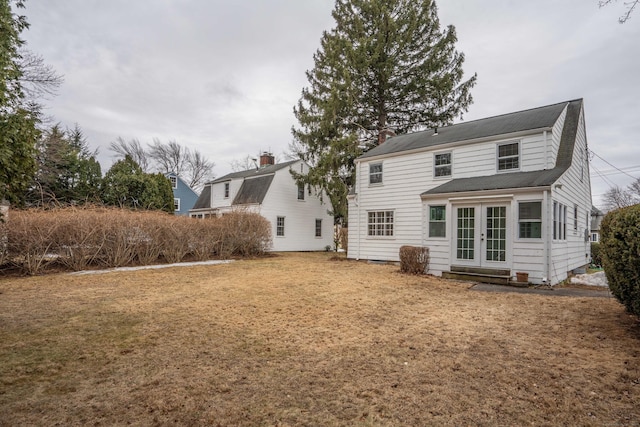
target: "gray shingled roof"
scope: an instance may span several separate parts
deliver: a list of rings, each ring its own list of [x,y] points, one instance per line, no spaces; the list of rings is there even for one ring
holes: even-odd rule
[[[274,175],[272,173],[271,175],[261,176],[254,178],[248,178],[244,180],[231,205],[262,203],[273,179]]]
[[[251,169],[246,171],[236,172],[228,174],[209,182],[208,184],[213,184],[221,182],[228,181],[232,179],[241,178],[247,178],[256,176],[267,175],[274,173],[279,170],[288,166],[298,161],[299,160],[294,160],[286,162],[277,164],[257,169]]]
[[[191,210],[200,209],[205,209],[210,208],[211,194],[211,186],[205,185],[202,191]]]
[[[582,104],[582,100],[568,101],[568,107],[561,136],[558,154],[554,168],[547,170],[524,172],[503,173],[487,176],[455,179],[423,193],[422,196],[450,193],[474,191],[499,190],[503,189],[518,188],[549,187],[571,166]],[[566,106],[567,102],[562,105]]]
[[[551,128],[569,102],[576,102],[582,100],[576,100],[551,105],[462,123],[439,128],[436,135],[434,129],[393,137],[359,157],[361,159],[405,151],[436,146],[449,143],[533,130]]]

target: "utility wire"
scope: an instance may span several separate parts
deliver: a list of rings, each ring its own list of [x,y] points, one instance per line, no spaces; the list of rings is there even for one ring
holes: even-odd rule
[[[589,150],[590,152],[591,153],[607,164],[612,167],[616,170],[630,177],[635,180],[637,178],[620,169],[609,162],[596,153],[592,150]]]

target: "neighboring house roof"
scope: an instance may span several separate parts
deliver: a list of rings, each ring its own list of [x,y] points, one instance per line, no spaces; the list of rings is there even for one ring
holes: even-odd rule
[[[551,111],[555,111],[556,107],[560,105],[564,108],[568,104],[567,112],[561,136],[559,149],[554,168],[547,170],[524,172],[503,173],[487,176],[454,179],[444,184],[423,193],[422,196],[469,191],[496,190],[512,188],[526,188],[551,186],[571,165],[582,104],[582,99],[567,102],[533,110],[528,110],[522,113],[540,112],[545,119]],[[511,123],[511,114],[501,116]],[[541,123],[541,120],[532,120],[531,123]],[[498,123],[493,123],[494,127],[499,128]],[[520,113],[511,113],[515,116]]]
[[[581,103],[580,99],[527,110],[466,122],[438,128],[437,132],[433,129],[393,137],[359,157],[361,159],[405,151],[436,146],[449,143],[540,129],[551,128],[554,124],[568,103],[576,102]]]
[[[213,184],[231,180],[239,178],[246,178],[264,175],[268,175],[273,173],[298,161],[299,160],[293,160],[286,162],[272,165],[257,169],[252,169],[244,171],[231,173],[223,176],[212,181],[207,184]]]
[[[260,176],[255,178],[245,179],[242,184],[231,205],[262,203],[273,179],[274,175],[272,174],[265,176]]]
[[[211,186],[209,186],[205,185],[201,193],[196,202],[192,208],[192,210],[199,209],[206,209],[210,208],[211,194]]]

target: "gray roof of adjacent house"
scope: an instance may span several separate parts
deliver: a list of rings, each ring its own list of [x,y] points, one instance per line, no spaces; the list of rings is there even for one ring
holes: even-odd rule
[[[271,174],[270,175],[248,178],[244,180],[231,205],[233,205],[262,203],[275,175]]]
[[[359,157],[359,159],[363,159],[405,151],[432,147],[450,143],[534,130],[549,128],[553,126],[568,103],[582,103],[581,99],[536,108],[452,125],[438,128],[437,132],[433,129],[393,137]]]
[[[549,118],[551,111],[555,111],[557,107],[561,105],[562,109],[568,104],[567,112],[562,130],[556,164],[552,169],[526,172],[519,172],[503,173],[487,176],[454,179],[444,184],[422,193],[422,196],[450,193],[476,191],[499,190],[513,188],[523,188],[546,187],[550,186],[571,166],[582,105],[582,100],[578,99],[564,103],[527,111],[499,116],[512,123],[511,115],[518,115],[522,113],[529,113],[525,115],[530,117],[532,126],[542,123],[541,117]],[[518,121],[524,123],[524,117],[520,115]],[[540,118],[531,112],[540,112]],[[556,121],[548,122],[549,128]],[[498,128],[497,123],[493,125]],[[484,129],[485,125],[480,127]]]
[[[213,184],[231,180],[239,178],[247,178],[259,176],[272,174],[279,170],[284,168],[298,161],[299,160],[292,160],[290,161],[281,163],[260,168],[247,170],[245,171],[235,172],[228,174],[209,182],[208,184]]]
[[[211,194],[211,186],[209,186],[205,185],[200,195],[191,210],[200,209],[205,209],[210,208]]]

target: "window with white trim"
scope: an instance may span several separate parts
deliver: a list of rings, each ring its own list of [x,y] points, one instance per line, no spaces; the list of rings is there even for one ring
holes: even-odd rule
[[[574,233],[577,233],[578,229],[578,208],[577,204],[574,204],[574,225],[573,230],[574,228]]]
[[[434,154],[434,177],[447,177],[452,175],[452,153],[450,152],[444,153]]]
[[[276,236],[280,237],[284,237],[285,235],[285,217],[278,216],[277,218],[276,229]]]
[[[322,237],[322,219],[316,219],[315,222],[315,237]]]
[[[368,212],[368,236],[393,236],[394,230],[394,211],[390,210],[388,211],[372,211]]]
[[[174,211],[180,211],[180,198],[174,198]]]
[[[519,238],[525,239],[536,238],[542,238],[542,203],[538,201],[536,202],[519,202]]]
[[[305,191],[304,184],[300,183],[299,185],[298,183],[297,194],[297,199],[300,200],[304,200],[305,198]]]
[[[381,184],[383,181],[383,167],[382,163],[374,163],[369,165],[369,184]]]
[[[566,240],[567,211],[567,207],[560,203],[553,201],[553,240]]]
[[[442,205],[438,206],[429,206],[429,237],[446,237],[446,206]]]
[[[520,149],[519,151],[520,146],[519,142],[513,142],[509,143],[503,144],[498,145],[497,161],[497,165],[498,171],[510,170],[515,169],[519,169],[520,165]]]
[[[230,183],[228,182],[227,181],[224,185],[224,198],[228,198],[229,197],[230,189]]]
[[[170,176],[169,178],[171,183],[172,189],[177,189],[177,177],[173,176]]]

